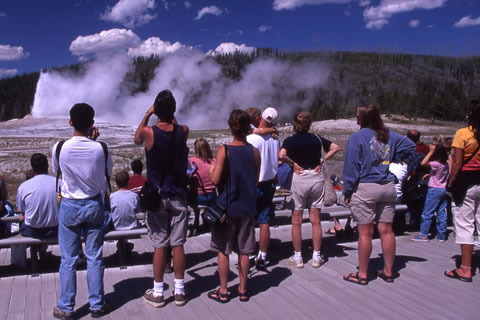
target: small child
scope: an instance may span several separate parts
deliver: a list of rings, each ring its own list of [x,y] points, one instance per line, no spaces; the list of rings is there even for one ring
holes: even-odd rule
[[[140,211],[138,195],[128,189],[129,175],[127,171],[120,171],[115,176],[115,180],[119,190],[110,195],[111,209],[111,215],[115,230],[130,230],[138,227],[138,222],[135,214]]]
[[[414,241],[429,241],[428,236],[432,220],[435,213],[437,213],[436,222],[437,233],[436,237],[439,242],[445,242],[446,238],[447,220],[447,216],[446,209],[448,201],[446,190],[446,186],[448,181],[449,175],[448,152],[442,137],[434,137],[434,144],[430,145],[430,150],[421,163],[421,165],[430,169],[428,188],[426,199],[421,219],[420,233],[411,239]]]

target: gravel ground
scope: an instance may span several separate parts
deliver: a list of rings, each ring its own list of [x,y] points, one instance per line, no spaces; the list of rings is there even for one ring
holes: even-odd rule
[[[51,158],[50,151],[55,142],[70,138],[73,129],[69,126],[67,118],[33,118],[27,115],[25,118],[12,120],[0,123],[0,174],[4,176],[8,186],[9,198],[13,203],[20,183],[24,181],[25,172],[30,169],[29,158],[33,153],[38,152],[44,153]],[[138,158],[145,159],[143,147],[134,145],[133,138],[136,128],[134,126],[101,122],[95,123],[101,134],[99,140],[107,142],[112,152],[114,164],[114,171],[129,170],[129,164],[133,159]],[[355,119],[343,119],[313,122],[311,131],[318,133],[338,144],[342,149],[329,163],[329,170],[340,176],[343,168],[344,149],[349,136],[359,129]],[[425,142],[430,143],[433,136],[439,134],[452,137],[456,130],[464,125],[462,123],[444,122],[438,122],[433,126],[429,120],[411,120],[398,116],[385,118],[386,125],[400,134],[405,134],[408,130],[415,129],[421,131]],[[189,148],[193,153],[193,144],[196,138],[206,138],[215,152],[219,145],[230,142],[231,138],[229,130],[199,130],[191,131],[188,142]],[[280,140],[284,139],[293,133],[292,126],[279,126]]]

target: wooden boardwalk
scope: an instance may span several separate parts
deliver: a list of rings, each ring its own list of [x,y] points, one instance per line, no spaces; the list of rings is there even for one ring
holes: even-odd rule
[[[187,258],[186,289],[189,293],[190,300],[185,307],[176,307],[171,297],[174,275],[166,274],[165,281],[170,287],[166,290],[167,304],[163,309],[156,309],[143,302],[143,292],[152,286],[152,249],[147,238],[135,240],[135,252],[128,260],[129,268],[122,270],[116,267],[115,243],[106,243],[105,248],[106,265],[104,282],[107,299],[114,305],[114,311],[103,318],[116,320],[167,319],[337,319],[480,319],[480,312],[476,304],[480,302],[480,279],[478,272],[480,261],[480,250],[476,249],[474,253],[474,261],[478,271],[472,284],[444,278],[443,271],[453,268],[459,261],[459,249],[452,236],[443,244],[436,241],[421,243],[411,241],[408,235],[397,237],[397,253],[396,268],[400,275],[392,285],[375,278],[375,270],[382,267],[382,260],[379,239],[375,240],[370,267],[371,281],[367,287],[344,282],[341,278],[343,274],[355,271],[357,264],[357,242],[339,242],[332,236],[324,238],[323,250],[329,261],[318,270],[310,266],[311,248],[309,224],[303,224],[305,263],[305,269],[295,269],[288,266],[287,261],[292,252],[289,226],[272,227],[272,241],[267,272],[252,271],[249,286],[253,296],[249,302],[241,303],[236,297],[228,304],[222,305],[207,298],[207,292],[218,287],[218,277],[216,273],[216,254],[209,250],[210,235],[206,234],[188,239],[186,246]],[[54,246],[52,259],[48,266],[44,266],[39,277],[30,277],[10,265],[10,250],[0,250],[0,319],[52,319],[52,310],[56,303],[59,288],[58,271],[59,255],[58,246]],[[78,319],[90,318],[88,311],[86,273],[85,266],[81,264],[78,272],[77,307]],[[238,281],[235,268],[236,256],[231,255],[231,291],[235,292]],[[322,223],[325,231],[332,223]]]

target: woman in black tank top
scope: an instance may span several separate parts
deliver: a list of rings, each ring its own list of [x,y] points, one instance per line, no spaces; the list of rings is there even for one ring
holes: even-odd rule
[[[218,251],[218,257],[220,288],[208,293],[208,297],[219,302],[224,303],[230,300],[227,287],[229,268],[229,254],[233,251],[239,255],[239,262],[238,267],[240,282],[238,289],[239,296],[241,301],[248,301],[249,295],[246,284],[249,267],[249,260],[248,255],[255,251],[255,231],[254,227],[256,210],[256,187],[260,166],[260,156],[258,150],[246,142],[246,136],[250,130],[250,120],[248,114],[241,110],[235,110],[231,113],[228,123],[233,136],[233,141],[229,144],[220,147],[217,152],[216,163],[210,170],[211,181],[217,185],[220,191],[218,202],[226,206],[230,222],[213,228],[211,246]]]

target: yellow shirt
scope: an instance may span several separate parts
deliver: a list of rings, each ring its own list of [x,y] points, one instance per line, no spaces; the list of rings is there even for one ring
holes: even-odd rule
[[[474,136],[473,131],[471,127],[468,127],[457,130],[452,143],[452,147],[463,149],[464,153],[464,161],[470,158],[475,151],[476,151],[478,147],[478,143]],[[469,162],[462,167],[462,171],[475,171],[480,170],[480,150]]]

